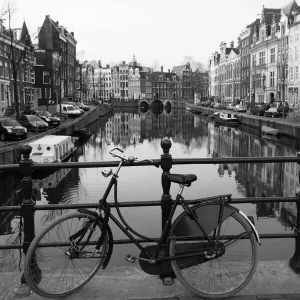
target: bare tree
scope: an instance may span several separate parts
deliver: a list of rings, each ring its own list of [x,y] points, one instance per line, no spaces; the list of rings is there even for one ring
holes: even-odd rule
[[[158,59],[155,59],[153,62],[152,66],[150,67],[154,70],[152,71],[159,71],[160,69],[160,65]]]
[[[191,56],[184,56],[183,60],[182,61],[183,64],[190,63],[190,65],[193,71],[204,72],[206,71],[206,69],[203,63],[199,61],[197,61]]]
[[[13,78],[14,100],[14,105],[16,112],[16,117],[19,118],[20,108],[20,102],[18,90],[18,76],[19,78],[20,91],[22,91],[23,81],[23,63],[23,59],[26,55],[28,50],[28,44],[24,44],[24,40],[25,40],[29,42],[30,38],[30,35],[25,36],[23,40],[17,40],[17,34],[16,29],[12,29],[11,26],[12,17],[16,12],[17,10],[15,1],[7,1],[3,6],[2,11],[0,14],[2,17],[7,16],[8,18],[8,28],[6,32],[10,42],[6,55],[10,60]]]

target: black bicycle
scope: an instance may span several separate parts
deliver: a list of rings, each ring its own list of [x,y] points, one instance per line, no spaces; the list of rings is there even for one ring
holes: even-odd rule
[[[206,199],[193,206],[189,206],[182,196],[184,187],[189,186],[198,179],[195,174],[169,174],[165,175],[170,182],[179,183],[179,191],[173,203],[172,209],[159,240],[141,235],[129,226],[120,211],[117,198],[117,184],[118,174],[124,162],[132,163],[138,160],[131,156],[125,158],[121,149],[115,148],[109,152],[114,157],[118,157],[120,161],[114,173],[109,168],[101,172],[106,177],[112,176],[107,188],[95,211],[80,209],[76,212],[65,214],[56,219],[39,233],[32,242],[26,254],[24,272],[26,282],[34,292],[43,297],[63,297],[75,292],[88,282],[100,269],[105,269],[110,260],[113,249],[113,237],[108,220],[112,220],[141,251],[139,258],[128,255],[124,258],[131,263],[138,259],[142,269],[149,274],[158,274],[166,276],[173,274],[188,290],[202,297],[214,299],[228,297],[243,289],[253,276],[257,263],[257,245],[260,241],[254,226],[245,214],[229,204],[231,199],[231,195],[222,195]],[[110,212],[110,206],[105,202],[113,186],[115,193],[115,205],[120,221]],[[172,224],[172,218],[179,203],[184,210]],[[142,246],[135,236],[153,244],[146,246]],[[153,161],[147,160],[157,166]]]

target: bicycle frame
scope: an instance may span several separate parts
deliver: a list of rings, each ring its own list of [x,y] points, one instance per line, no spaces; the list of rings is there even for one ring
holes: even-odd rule
[[[176,210],[178,204],[180,200],[183,208],[196,222],[203,233],[208,242],[210,242],[210,238],[201,225],[195,214],[191,211],[181,195],[184,189],[184,185],[180,185],[180,189],[172,206],[172,208],[165,225],[163,229],[162,233],[158,241],[156,241],[157,245],[157,248],[153,259],[158,260],[159,251],[162,245],[166,242],[169,232],[172,219]],[[118,220],[110,212],[109,217],[130,240],[142,251],[147,254],[150,259],[152,256],[130,232],[124,227],[122,223]],[[123,163],[123,160],[121,160],[117,168],[116,172],[112,174],[112,177],[104,193],[103,198],[99,200],[98,210],[100,210],[106,202],[106,200],[113,186],[117,183],[118,175]],[[142,239],[145,241],[154,241],[150,238],[146,237]],[[171,259],[167,257],[163,259]]]

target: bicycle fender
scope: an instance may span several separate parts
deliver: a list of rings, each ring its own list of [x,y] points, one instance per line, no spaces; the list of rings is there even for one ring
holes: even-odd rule
[[[257,241],[260,246],[261,244],[260,240],[259,235],[254,225],[247,216],[246,214],[241,211],[237,209],[238,213],[242,215],[246,220],[248,222],[254,233]]]
[[[109,225],[107,223],[106,225],[106,230],[108,234],[108,249],[107,254],[103,263],[103,269],[106,269],[107,266],[111,258],[111,257],[113,250],[113,237],[111,229]],[[98,217],[97,213],[86,209],[78,209],[79,212],[88,214],[92,215],[96,217]],[[104,221],[102,217],[100,217],[100,221],[103,223]]]

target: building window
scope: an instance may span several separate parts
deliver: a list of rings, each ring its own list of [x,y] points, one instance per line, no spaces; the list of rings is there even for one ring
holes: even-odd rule
[[[275,62],[275,48],[272,48],[271,51],[271,60],[270,58],[272,64],[273,63]]]
[[[299,66],[296,66],[295,69],[295,80],[298,80],[299,78]]]
[[[252,67],[254,68],[256,65],[256,55],[253,55],[252,58]]]
[[[4,86],[2,83],[1,88],[1,97],[3,103],[5,100]]]
[[[273,71],[274,72],[270,72],[270,87],[274,87],[275,80],[274,79],[275,72]]]
[[[34,85],[35,81],[35,74],[33,70],[31,70],[31,83],[33,83]]]
[[[295,60],[298,60],[299,58],[298,48],[299,47],[295,46]]]
[[[44,71],[43,74],[43,83],[46,84],[50,84],[50,73],[46,71]]]
[[[45,98],[47,99],[51,99],[51,89],[49,88],[45,88]]]
[[[293,67],[290,67],[289,70],[290,77],[290,81],[293,81],[294,80],[293,71]]]
[[[259,64],[261,65],[265,64],[265,51],[263,51],[259,53]]]

